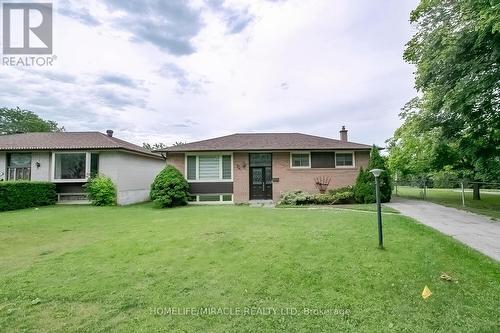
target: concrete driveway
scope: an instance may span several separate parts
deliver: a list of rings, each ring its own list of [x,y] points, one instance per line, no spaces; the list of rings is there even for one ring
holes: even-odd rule
[[[480,215],[420,200],[413,200],[397,198],[393,198],[393,202],[384,204],[399,211],[404,215],[414,218],[421,223],[431,227],[464,243],[471,247],[500,262],[500,223],[492,221],[488,218]]]

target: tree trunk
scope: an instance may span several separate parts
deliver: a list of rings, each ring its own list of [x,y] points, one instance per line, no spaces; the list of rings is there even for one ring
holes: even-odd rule
[[[480,200],[480,184],[476,183],[474,183],[473,186],[473,200]]]

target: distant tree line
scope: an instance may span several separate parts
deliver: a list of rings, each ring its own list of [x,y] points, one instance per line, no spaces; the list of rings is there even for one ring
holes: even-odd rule
[[[19,107],[15,108],[10,108],[2,107],[0,110],[0,135],[33,132],[57,132],[64,131],[64,127],[60,127],[55,121],[48,120],[44,120],[34,113],[30,111],[20,109]]]

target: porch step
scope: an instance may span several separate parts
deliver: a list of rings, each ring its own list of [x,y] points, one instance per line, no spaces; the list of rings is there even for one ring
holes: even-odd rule
[[[275,206],[275,202],[274,204],[273,200],[250,200],[249,203],[250,207],[259,207],[274,208]]]
[[[57,203],[60,204],[72,204],[70,205],[79,204],[84,204],[82,205],[90,204],[90,202],[86,193],[58,193],[58,199]]]
[[[56,203],[59,205],[89,205],[92,203],[88,200],[63,200]]]

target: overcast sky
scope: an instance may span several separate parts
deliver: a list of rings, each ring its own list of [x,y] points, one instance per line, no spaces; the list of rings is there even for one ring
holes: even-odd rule
[[[44,118],[56,121],[68,131],[102,131],[113,128],[116,136],[136,143],[190,141],[240,132],[299,132],[336,138],[342,124],[348,128],[350,141],[382,145],[401,122],[398,117],[401,107],[416,94],[413,88],[413,68],[402,60],[403,48],[413,31],[408,22],[410,11],[417,5],[417,0],[263,0],[129,1],[118,0],[96,1],[54,1],[54,54],[58,56],[52,68],[0,67],[0,106],[24,108],[35,112]]]

